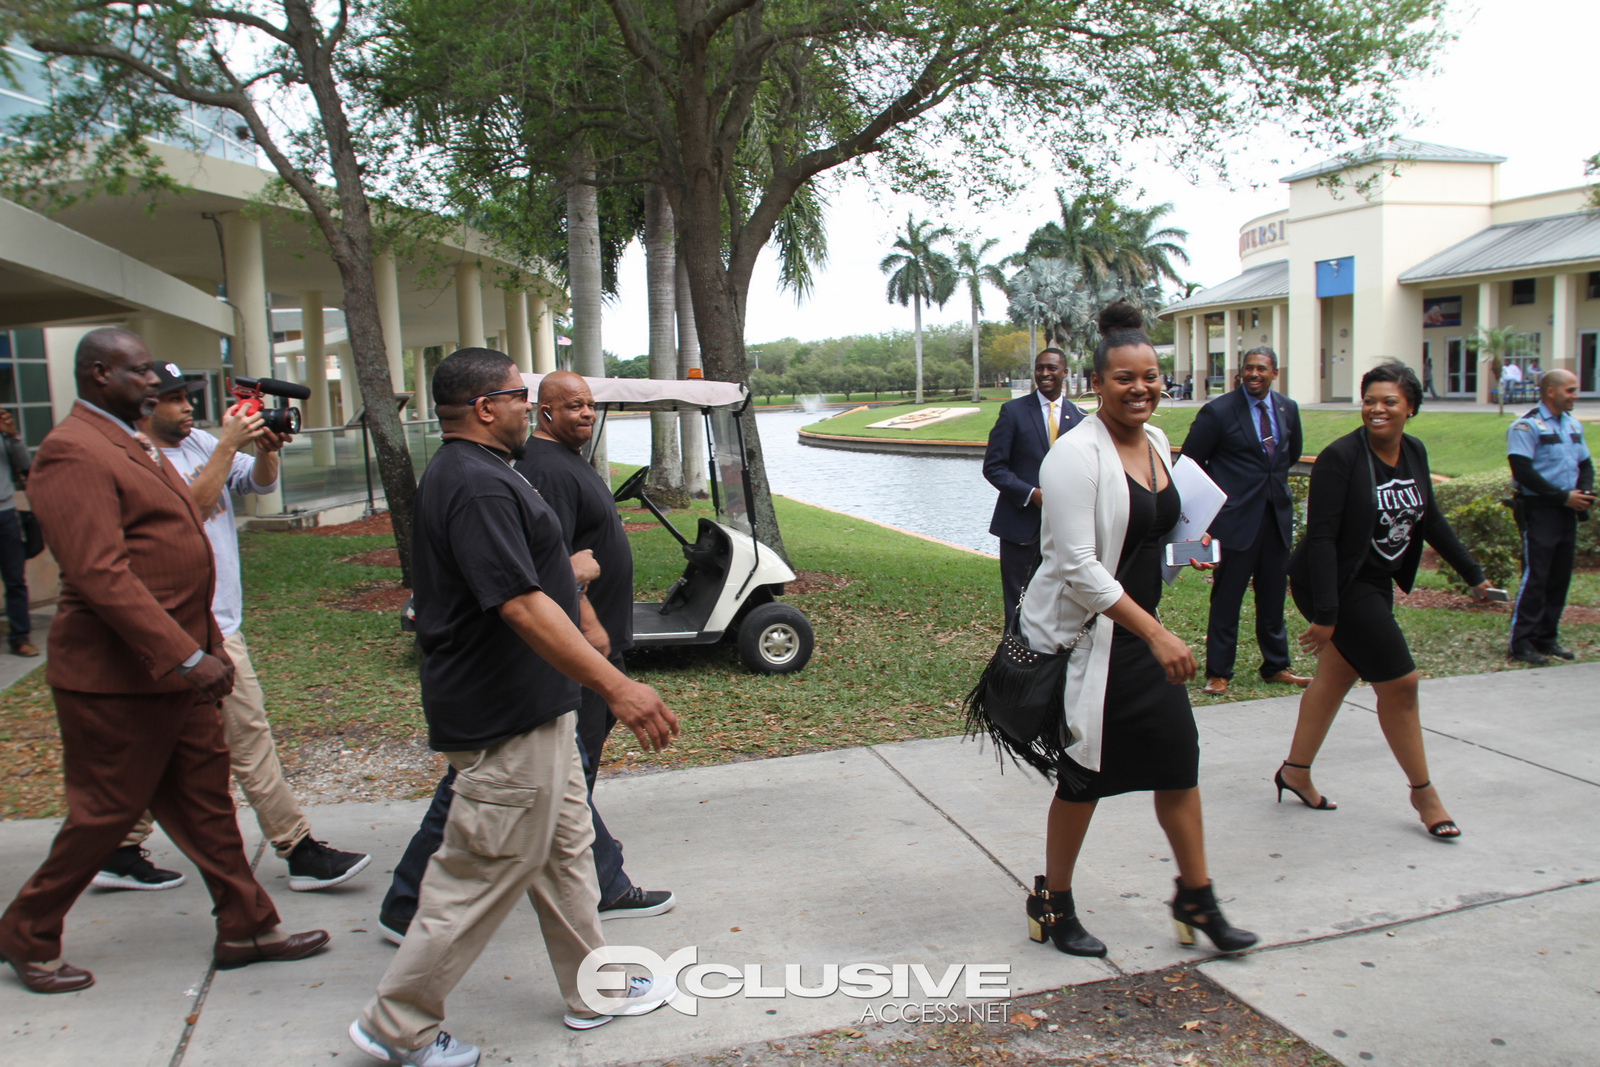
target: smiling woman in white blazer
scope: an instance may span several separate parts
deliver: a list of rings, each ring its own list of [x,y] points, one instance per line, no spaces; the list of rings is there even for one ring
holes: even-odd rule
[[[1026,901],[1031,937],[1072,955],[1105,956],[1108,949],[1078,921],[1071,886],[1078,856],[1099,799],[1128,792],[1152,791],[1157,817],[1172,846],[1179,873],[1170,910],[1185,945],[1199,928],[1224,952],[1253,946],[1256,935],[1230,926],[1217,905],[1207,872],[1198,786],[1198,736],[1185,685],[1198,668],[1187,643],[1162,625],[1157,614],[1162,589],[1160,548],[1179,517],[1182,502],[1172,480],[1169,441],[1149,420],[1160,402],[1162,382],[1155,352],[1142,328],[1142,313],[1120,300],[1103,310],[1091,384],[1100,401],[1098,411],[1059,439],[1041,465],[1041,562],[1024,595],[1019,620],[1020,635],[1035,651],[1053,651],[1079,640],[1067,666],[1056,790],[1049,812],[1045,872]]]

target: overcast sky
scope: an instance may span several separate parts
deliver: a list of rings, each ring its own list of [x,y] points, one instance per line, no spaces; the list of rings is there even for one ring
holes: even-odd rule
[[[1583,184],[1583,160],[1600,149],[1600,124],[1593,119],[1600,9],[1594,0],[1484,0],[1476,10],[1457,5],[1460,38],[1441,59],[1438,74],[1411,87],[1409,98],[1423,116],[1422,125],[1400,133],[1425,141],[1502,155],[1500,196],[1511,197]],[[836,188],[829,212],[830,261],[803,305],[777,289],[775,262],[766,254],[751,286],[746,335],[752,343],[792,336],[806,340],[911,327],[911,310],[885,302],[886,280],[877,267],[910,209],[921,219],[933,213],[915,197],[877,201],[860,183]],[[1245,220],[1287,206],[1287,188],[1276,181],[1299,165],[1321,159],[1273,129],[1229,158],[1234,189],[1213,181],[1195,185],[1159,163],[1139,162],[1140,150],[1128,151],[1130,181],[1145,192],[1140,204],[1172,201],[1171,224],[1189,230],[1187,278],[1211,286],[1238,273],[1237,234]],[[1057,215],[1052,188],[1061,182],[1046,178],[1010,208],[978,214],[946,209],[936,217],[953,228],[1000,239],[995,256],[1020,249],[1030,231]],[[604,348],[626,358],[648,351],[644,253],[635,243],[623,258],[619,298],[605,307]],[[926,323],[966,321],[969,313],[963,296],[925,314]],[[992,290],[985,293],[986,318],[1003,318],[1004,295]]]

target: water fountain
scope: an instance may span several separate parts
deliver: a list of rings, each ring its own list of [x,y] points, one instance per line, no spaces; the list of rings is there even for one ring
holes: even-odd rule
[[[802,396],[798,398],[798,404],[803,411],[809,414],[815,414],[823,410],[826,405],[826,398],[818,393],[808,396]]]

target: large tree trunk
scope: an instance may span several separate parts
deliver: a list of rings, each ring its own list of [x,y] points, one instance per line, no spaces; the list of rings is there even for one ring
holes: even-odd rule
[[[652,184],[645,191],[645,249],[646,253],[649,329],[649,373],[651,378],[671,380],[677,378],[676,327],[676,272],[675,233],[671,208],[663,191]],[[651,412],[651,457],[647,484],[670,498],[682,498],[684,488],[682,460],[678,438],[678,416],[671,412]]]
[[[914,327],[915,377],[915,400],[919,405],[924,401],[923,384],[923,360],[922,321],[920,295],[913,293]]]
[[[572,309],[572,366],[576,372],[587,377],[605,378],[605,364],[601,327],[602,305],[602,278],[597,189],[593,182],[594,172],[587,148],[582,147],[575,151],[567,191],[568,276]],[[610,474],[604,437],[594,441],[591,463],[609,484]]]
[[[693,497],[704,500],[708,495],[708,470],[704,418],[698,410],[679,413],[684,488]],[[681,379],[690,378],[689,371],[702,366],[692,298],[686,265],[682,256],[675,256],[675,289],[677,320],[678,363],[677,376]]]

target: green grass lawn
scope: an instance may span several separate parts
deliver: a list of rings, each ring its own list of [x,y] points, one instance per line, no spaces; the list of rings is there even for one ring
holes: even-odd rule
[[[683,737],[665,754],[644,756],[625,732],[616,735],[605,760],[612,767],[693,765],[958,733],[963,725],[959,706],[1000,636],[1001,609],[996,561],[779,497],[777,510],[796,570],[826,576],[812,591],[786,598],[807,613],[817,634],[817,652],[804,671],[788,676],[757,676],[744,671],[733,644],[639,652],[629,659],[635,675],[655,686],[682,719]],[[348,558],[393,544],[391,537],[340,537],[254,532],[241,536],[245,594],[245,629],[280,745],[286,749],[338,735],[347,748],[421,736],[423,727],[412,638],[399,632],[397,612],[348,610],[351,597],[398,576],[398,569],[350,564]],[[0,694],[0,818],[59,813],[59,744],[42,670]],[[1424,675],[1439,676],[1514,669],[1504,658],[1506,615],[1400,608],[1400,619]],[[654,526],[631,534],[639,599],[657,599],[685,565],[676,541]],[[1163,620],[1203,655],[1208,589],[1203,576],[1188,572],[1165,594]],[[1230,699],[1288,695],[1294,690],[1259,682],[1253,651],[1241,656]],[[1562,637],[1585,660],[1600,659],[1600,625],[1568,625]],[[1580,575],[1570,602],[1600,606],[1600,575]],[[709,505],[699,504],[671,516],[688,535]],[[1249,651],[1254,618],[1248,602],[1240,625]],[[1311,673],[1310,659],[1297,656],[1296,671]],[[1291,635],[1304,628],[1290,607]],[[1423,582],[1443,588],[1443,580],[1428,572]],[[649,517],[629,512],[623,519],[640,523]]]
[[[913,403],[910,392],[901,393],[895,390],[884,390],[875,395],[869,391],[857,392],[849,394],[835,393],[825,394],[796,394],[778,393],[770,395],[757,393],[755,397],[757,407],[784,407],[796,405],[801,399],[809,399],[819,395],[822,402],[829,404],[862,403],[887,404]],[[946,404],[956,402],[970,403],[970,388],[955,392],[938,392],[924,390],[924,404]],[[980,395],[985,402],[1010,400],[1011,396],[1010,388],[980,388]]]
[[[1432,472],[1452,477],[1489,470],[1504,470],[1505,433],[1514,416],[1482,412],[1442,412],[1425,407],[1408,429],[1427,445]],[[984,443],[998,416],[999,407],[984,405],[982,411],[915,430],[869,429],[867,425],[893,416],[879,409],[842,415],[804,427],[809,433],[916,440],[941,440]],[[1361,419],[1356,411],[1303,410],[1304,453],[1314,455],[1337,438],[1359,427]],[[1180,447],[1199,408],[1189,407],[1158,410],[1155,421],[1174,445]],[[1600,424],[1585,423],[1586,433],[1592,450],[1600,451]],[[924,406],[961,406],[956,402],[942,401]]]

